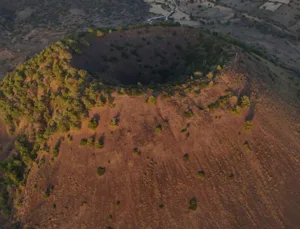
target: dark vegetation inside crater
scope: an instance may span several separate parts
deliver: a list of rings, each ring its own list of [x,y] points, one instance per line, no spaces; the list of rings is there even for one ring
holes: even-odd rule
[[[225,48],[221,43],[207,35],[200,33],[196,30],[173,27],[162,30],[161,28],[143,28],[132,30],[109,33],[100,38],[91,34],[84,36],[86,45],[82,44],[80,47],[80,54],[73,54],[71,65],[78,69],[84,69],[95,78],[105,83],[115,85],[137,85],[135,84],[150,85],[183,82],[188,77],[196,71],[207,73],[220,64],[224,64],[226,59]]]

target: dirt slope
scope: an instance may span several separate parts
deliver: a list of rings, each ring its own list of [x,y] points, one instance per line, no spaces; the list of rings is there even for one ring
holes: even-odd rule
[[[90,113],[90,117],[97,113],[100,117],[100,123],[95,131],[87,128],[88,122],[84,121],[82,130],[70,132],[73,137],[73,141],[68,141],[65,134],[50,137],[49,144],[54,146],[59,138],[64,137],[58,157],[54,160],[46,153],[43,157],[45,162],[34,165],[29,175],[26,186],[23,205],[19,210],[19,214],[26,228],[66,228],[116,228],[186,228],[297,228],[300,223],[298,215],[300,208],[300,176],[299,105],[293,96],[279,96],[275,86],[268,83],[269,79],[263,74],[252,74],[258,69],[263,69],[259,61],[253,63],[256,68],[248,69],[248,73],[242,74],[235,73],[243,70],[251,61],[241,54],[237,61],[215,79],[215,85],[202,89],[200,94],[189,93],[184,97],[178,95],[168,98],[158,97],[156,104],[146,103],[147,95],[132,97],[125,95],[116,95],[114,108],[107,106],[93,109]],[[240,115],[235,115],[223,106],[216,109],[201,109],[226,94],[228,88],[234,95],[228,103],[235,104],[235,96],[248,95],[251,100],[251,107],[243,108]],[[94,147],[80,146],[80,140],[95,135],[97,139],[104,134],[104,148],[98,150]],[[197,201],[197,210],[189,210],[189,202],[194,196]],[[104,176],[98,176],[97,171],[98,166],[106,168]],[[119,120],[118,126],[109,125],[111,119],[117,116]],[[245,120],[252,120],[252,128],[245,130]],[[48,186],[52,186],[49,197],[42,197]],[[188,108],[193,111],[193,116],[189,118],[184,115]],[[204,179],[197,177],[198,170],[204,172]],[[161,132],[154,130],[159,124],[163,125]],[[141,155],[133,151],[136,146]],[[188,154],[188,160],[184,160],[184,154]]]

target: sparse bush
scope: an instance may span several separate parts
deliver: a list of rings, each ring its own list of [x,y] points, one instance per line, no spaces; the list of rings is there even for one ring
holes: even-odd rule
[[[245,130],[250,130],[252,127],[252,121],[248,120],[244,123],[244,126]]]
[[[241,99],[241,105],[240,105],[242,108],[247,107],[251,106],[250,105],[250,101],[248,97],[247,96],[243,96]]]
[[[195,211],[197,208],[197,201],[196,197],[193,197],[189,202],[189,210],[191,210]]]
[[[135,147],[133,150],[133,154],[134,156],[138,156],[138,158],[141,154],[141,151],[137,149],[139,148]]]
[[[188,109],[188,110],[184,112],[184,116],[188,118],[191,118],[194,114],[192,110],[190,109]]]
[[[156,98],[155,97],[151,95],[147,100],[148,103],[152,104],[156,104]]]
[[[95,136],[92,136],[88,138],[87,141],[86,145],[90,147],[94,146],[95,140]]]
[[[103,176],[104,175],[106,170],[105,167],[98,167],[97,170],[97,172],[99,176]]]
[[[96,130],[96,129],[98,125],[98,119],[95,117],[94,117],[89,121],[88,126],[88,128],[95,130]]]
[[[203,170],[201,170],[197,172],[197,178],[201,180],[204,180],[205,178],[205,174]]]
[[[73,139],[73,138],[71,134],[69,134],[67,135],[67,139],[70,143]]]
[[[214,73],[210,72],[205,76],[210,80],[213,78],[213,74]]]
[[[88,145],[87,144],[88,140],[85,138],[83,139],[81,139],[80,144],[82,146]]]
[[[104,136],[101,136],[97,143],[96,142],[96,147],[100,149],[102,149],[104,146]]]
[[[35,184],[32,186],[32,190],[35,191],[37,188],[37,184]]]
[[[52,190],[53,192],[54,188],[54,185],[48,185],[45,191],[42,196],[44,198],[48,198],[50,195]]]
[[[187,128],[183,128],[183,130],[182,128],[180,132],[182,133],[186,133],[187,132]]]
[[[112,118],[110,121],[110,125],[114,126],[118,126],[118,119],[116,118]]]
[[[162,130],[162,125],[160,124],[156,126],[155,131],[156,133],[160,133]]]
[[[97,37],[101,37],[104,36],[104,32],[103,32],[99,30],[97,30],[96,35]]]
[[[187,153],[183,155],[183,160],[185,161],[189,160],[189,154]]]
[[[57,157],[59,155],[59,151],[61,143],[61,140],[59,140],[54,147],[52,151],[52,155],[55,157]]]
[[[163,203],[162,205],[161,203],[159,206],[160,209],[163,209],[164,207]]]
[[[236,107],[232,108],[232,113],[238,115],[241,113],[241,108],[238,104]]]
[[[251,151],[250,145],[249,145],[248,141],[245,141],[243,145],[243,147],[246,152]]]

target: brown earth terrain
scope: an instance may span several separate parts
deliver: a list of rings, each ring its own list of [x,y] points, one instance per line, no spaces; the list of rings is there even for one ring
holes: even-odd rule
[[[185,82],[173,87],[174,95],[166,94],[173,77],[184,73],[187,64],[183,58],[190,44],[195,44],[197,31],[192,29],[155,27],[149,30],[145,28],[108,33],[101,37],[87,35],[88,47],[81,46],[82,55],[74,54],[71,62],[72,66],[87,70],[96,79],[113,85],[118,89],[127,84],[151,84],[151,75],[155,76],[154,84],[165,83],[165,88],[153,89],[148,88],[143,94],[134,96],[113,92],[113,104],[107,104],[102,107],[93,107],[79,130],[71,130],[66,133],[55,133],[46,141],[52,150],[61,141],[57,158],[48,152],[41,150],[28,173],[25,185],[21,186],[20,203],[14,203],[16,217],[21,223],[23,228],[46,229],[84,228],[88,229],[117,228],[123,229],[208,228],[298,228],[300,223],[298,215],[300,208],[300,105],[296,84],[291,84],[289,77],[297,81],[291,72],[251,52],[247,52],[236,46],[231,47],[232,54],[225,67],[217,66],[213,75],[202,75],[200,79],[184,78]],[[0,144],[5,145],[13,140],[6,133],[4,125],[0,123]],[[103,147],[83,145],[81,139],[92,139],[103,141]],[[89,128],[89,119],[99,116],[99,124],[95,130]],[[157,72],[164,67],[173,73],[171,78],[165,78]],[[250,98],[250,104],[241,107],[238,113],[236,109],[244,96]],[[15,133],[32,131],[24,125]],[[170,66],[181,57],[178,66]],[[152,95],[157,101],[149,102]],[[195,71],[194,77],[202,74]]]
[[[135,97],[115,94],[114,107],[107,105],[101,108],[94,108],[89,112],[89,117],[100,116],[99,125],[95,131],[88,128],[88,120],[84,121],[80,130],[69,132],[73,140],[67,140],[67,134],[57,134],[50,137],[48,145],[53,146],[61,139],[59,155],[55,160],[48,153],[41,153],[38,158],[39,162],[31,168],[24,191],[23,204],[17,212],[25,228],[123,228],[274,228],[297,228],[300,222],[298,215],[300,208],[300,181],[299,101],[289,87],[289,84],[280,78],[284,69],[278,69],[271,74],[270,69],[276,68],[273,64],[238,51],[232,63],[217,74],[213,84],[201,90],[200,94],[194,93],[199,87],[196,83],[191,90],[187,90],[186,96],[176,94],[169,98],[159,95],[155,105],[145,102],[150,94]],[[233,114],[227,106],[234,107],[242,94],[250,97],[251,107],[243,108],[240,115]],[[100,149],[80,145],[81,139],[94,136],[96,140],[104,136],[104,147]],[[232,91],[233,97],[216,109],[203,109],[226,94],[228,90]],[[195,197],[197,203],[197,210],[189,210],[189,201]],[[280,92],[269,76],[268,72],[281,83]],[[97,167],[106,168],[103,177],[97,174]],[[244,122],[250,120],[253,128],[247,129]],[[111,125],[110,121],[116,116],[118,125]],[[185,114],[188,109],[194,114],[189,118]],[[49,196],[45,198],[44,194],[47,189],[51,190]],[[155,130],[160,123],[162,127],[160,132]]]

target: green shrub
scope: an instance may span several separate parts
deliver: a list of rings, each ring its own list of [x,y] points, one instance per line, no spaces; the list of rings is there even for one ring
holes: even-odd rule
[[[196,197],[193,197],[189,202],[189,209],[195,211],[197,208],[197,201]]]
[[[104,32],[103,32],[99,30],[96,31],[96,36],[99,37],[100,37],[104,36]]]
[[[61,143],[61,140],[59,140],[53,148],[52,153],[53,156],[56,157],[59,155],[59,151]]]
[[[156,98],[155,97],[151,95],[147,100],[148,103],[152,104],[156,104]]]
[[[159,208],[162,209],[164,208],[164,205],[163,204],[159,204]]]
[[[141,151],[137,149],[139,148],[135,147],[133,150],[133,155],[139,157],[141,155]]]
[[[162,125],[160,124],[156,126],[155,131],[156,133],[160,133],[162,130]]]
[[[110,121],[110,125],[114,126],[118,126],[118,119],[116,118],[112,118]]]
[[[250,145],[249,145],[248,141],[245,141],[243,145],[243,148],[246,152],[251,151]]]
[[[0,209],[2,214],[6,216],[9,216],[11,212],[11,210],[9,206],[8,207],[9,199],[9,193],[6,188],[3,188],[3,189],[0,194]]]
[[[201,170],[197,172],[197,178],[201,180],[204,180],[205,178],[205,174],[203,170]]]
[[[67,139],[70,143],[73,139],[73,138],[71,134],[69,134],[67,135]]]
[[[183,130],[182,128],[180,132],[182,133],[186,133],[187,132],[187,128],[183,128]]]
[[[85,138],[83,139],[81,139],[80,144],[82,146],[88,145],[87,144],[88,140]]]
[[[187,153],[183,155],[183,160],[185,161],[189,160],[189,154]]]
[[[50,195],[52,190],[53,192],[54,188],[54,185],[48,185],[45,191],[42,196],[44,198],[48,198]]]
[[[99,176],[103,176],[104,175],[106,170],[105,167],[98,167],[97,170],[97,172]]]
[[[252,127],[252,121],[248,120],[244,123],[244,126],[245,130],[250,130]]]
[[[88,128],[95,130],[97,128],[98,124],[98,118],[94,117],[89,121],[88,126]]]
[[[231,110],[233,114],[239,115],[241,112],[241,108],[238,104],[236,107],[232,108],[232,110]]]
[[[190,109],[188,109],[188,110],[184,112],[184,116],[188,118],[191,118],[194,114],[192,110]]]
[[[245,107],[249,107],[250,105],[250,101],[248,97],[247,96],[243,96],[241,99],[240,105],[241,104],[240,106],[243,108]]]
[[[96,142],[96,147],[100,149],[102,149],[104,146],[104,136],[101,136],[97,143]]]
[[[86,145],[90,147],[94,146],[95,140],[95,136],[92,136],[88,138],[87,141]]]

